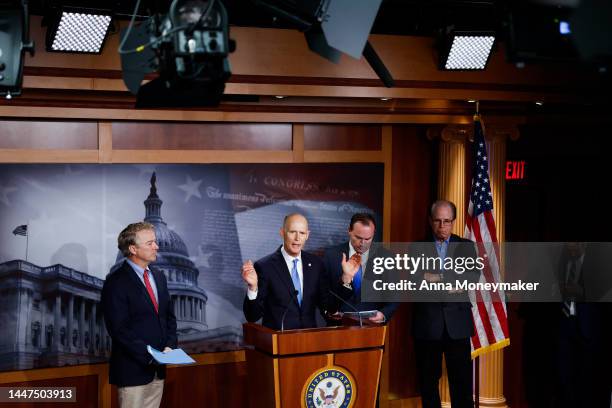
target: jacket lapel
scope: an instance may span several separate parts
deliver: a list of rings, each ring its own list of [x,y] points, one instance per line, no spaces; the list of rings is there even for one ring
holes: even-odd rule
[[[461,241],[457,235],[453,234],[451,234],[451,236],[449,240],[449,245],[448,249],[447,256],[453,258],[455,252]]]
[[[340,262],[342,258],[342,253],[343,253],[346,254],[347,261],[349,259],[350,255],[350,247],[348,242],[342,246],[342,252],[340,255]]]
[[[316,283],[315,277],[316,278],[315,274],[313,272],[312,260],[310,255],[302,251],[301,256],[303,271],[303,287],[302,306],[307,298],[306,293],[310,294],[311,290],[317,292],[315,287]]]
[[[287,293],[291,295],[294,299],[296,305],[298,305],[296,297],[293,294],[295,289],[290,275],[290,272],[281,252],[280,247],[276,252],[273,259],[273,263],[276,272],[280,280],[284,285],[287,289]]]
[[[150,297],[143,283],[139,278],[136,273],[130,265],[126,261],[123,266],[124,272],[128,274],[128,276],[136,290],[144,298],[142,302],[148,302],[149,306],[154,314],[155,312],[154,306]],[[155,280],[157,285],[157,276],[154,275]],[[160,292],[158,286],[158,299]]]
[[[150,271],[153,275],[155,280],[155,284],[157,293],[158,309],[158,313],[161,314],[161,307],[162,303],[163,305],[167,304],[165,297],[163,298],[161,297],[165,296],[165,291],[162,291],[160,287],[160,281],[161,283],[163,277],[161,275],[164,273],[159,271],[158,270],[149,268]],[[151,301],[151,306],[154,307],[152,303]],[[148,298],[148,293],[147,296]]]

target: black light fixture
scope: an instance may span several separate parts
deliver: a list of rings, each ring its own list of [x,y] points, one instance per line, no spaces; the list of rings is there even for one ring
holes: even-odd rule
[[[65,52],[99,54],[102,50],[112,21],[112,14],[110,10],[92,9],[75,8],[67,6],[63,6],[53,12],[51,16],[47,16],[46,21],[47,25],[46,48],[48,52]]]
[[[0,3],[0,95],[4,96],[8,99],[21,94],[24,53],[29,52],[32,56],[34,53],[34,45],[29,39],[28,15],[27,2],[16,0],[14,1],[4,2]]]
[[[440,69],[445,70],[484,70],[488,62],[496,39],[495,32],[491,31],[458,31],[450,29],[443,37],[440,42],[439,48],[440,58]]]
[[[299,1],[291,0],[254,0],[255,4],[267,9],[274,14],[291,22],[299,29],[304,32],[310,49],[314,52],[333,62],[337,63],[342,53],[346,53],[356,59],[360,59],[371,29],[381,4],[382,0],[303,0]]]
[[[369,42],[368,37],[383,0],[253,0],[255,4],[268,10],[273,14],[290,22],[298,29],[304,33],[309,49],[331,62],[338,63],[343,52],[358,60],[362,54],[387,88],[394,86],[394,81],[390,73]]]
[[[119,51],[121,58],[124,82],[130,91],[137,96],[136,108],[163,107],[190,107],[215,106],[219,104],[231,72],[228,55],[236,49],[235,41],[229,38],[229,22],[226,10],[221,0],[173,0],[167,15],[155,15],[138,25],[133,23],[140,4],[140,0],[136,4],[132,20],[128,28],[122,31]],[[142,84],[146,74],[156,72],[159,76],[147,83]]]

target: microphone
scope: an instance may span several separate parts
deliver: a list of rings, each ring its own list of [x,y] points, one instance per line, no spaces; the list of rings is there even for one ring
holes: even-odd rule
[[[290,298],[285,307],[285,309],[282,316],[281,323],[281,332],[285,331],[284,330],[284,321],[288,311],[290,305],[293,300],[295,299],[297,300],[298,291],[294,289],[289,291],[290,293]]]
[[[338,299],[344,304],[348,306],[351,310],[355,311],[357,315],[359,318],[359,323],[360,327],[363,327],[362,320],[361,312],[353,305],[345,300],[334,292],[333,290],[329,289],[329,291],[332,295]]]

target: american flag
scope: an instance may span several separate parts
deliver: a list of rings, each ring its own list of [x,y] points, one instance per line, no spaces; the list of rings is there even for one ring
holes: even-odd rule
[[[472,181],[468,211],[466,218],[465,237],[475,242],[479,257],[485,258],[485,267],[479,281],[493,283],[501,281],[499,247],[497,243],[496,227],[493,212],[493,200],[488,169],[487,151],[483,131],[483,127],[479,117],[475,115],[472,173]],[[472,338],[472,357],[509,345],[509,338],[505,297],[502,291],[495,292],[483,291],[470,291],[470,298],[473,306],[472,311],[475,329],[475,334]]]
[[[24,224],[25,225],[20,225],[15,228],[12,233],[15,235],[27,236],[28,228],[28,226]]]

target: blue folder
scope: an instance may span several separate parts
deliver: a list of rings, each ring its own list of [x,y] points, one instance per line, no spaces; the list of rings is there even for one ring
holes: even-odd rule
[[[147,348],[148,351],[156,361],[160,364],[191,364],[196,362],[180,348],[174,349],[165,353],[155,349],[148,345]]]

